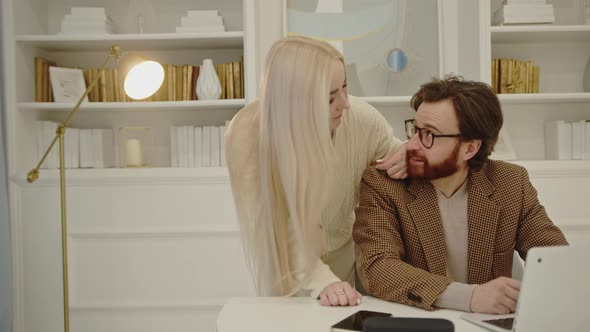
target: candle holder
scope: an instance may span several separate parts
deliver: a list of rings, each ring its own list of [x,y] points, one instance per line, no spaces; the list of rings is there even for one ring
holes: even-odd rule
[[[152,127],[123,127],[119,129],[119,166],[123,168],[134,168],[151,167],[153,162],[154,148],[154,139]]]

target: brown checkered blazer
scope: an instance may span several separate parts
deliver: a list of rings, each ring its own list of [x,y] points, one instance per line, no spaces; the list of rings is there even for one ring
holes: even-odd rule
[[[429,181],[391,180],[386,173],[369,166],[363,174],[359,206],[356,211],[356,221],[353,227],[353,237],[355,244],[356,264],[361,284],[370,295],[386,300],[414,306],[430,310],[436,309],[433,304],[437,297],[453,280],[446,276],[446,251],[440,214],[435,189]],[[536,191],[530,182],[526,171],[523,167],[499,161],[488,161],[479,171],[470,173],[468,193],[468,284],[482,284],[501,276],[511,277],[513,253],[515,249],[524,259],[529,248],[540,246],[567,245],[567,241],[562,233],[549,219],[544,208],[538,201]]]

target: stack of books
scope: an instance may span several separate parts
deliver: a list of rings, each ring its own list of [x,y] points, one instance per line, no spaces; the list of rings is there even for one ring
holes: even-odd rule
[[[534,65],[533,61],[522,61],[514,59],[506,59],[493,59],[491,68],[492,72],[492,87],[497,94],[515,93],[519,94],[528,93],[539,93],[539,86],[540,70],[539,66]]]
[[[552,4],[547,4],[545,0],[503,0],[503,6],[494,13],[492,19],[492,24],[495,25],[518,24],[535,24],[554,23],[555,19],[554,14],[554,9]]]
[[[115,166],[115,157],[113,141],[113,129],[89,129],[67,128],[65,135],[65,167],[70,169],[79,168],[107,168]],[[37,121],[37,158],[40,159],[53,139],[58,125],[58,123],[50,121]],[[50,153],[41,168],[48,169],[55,169],[59,168],[59,160],[58,149],[54,148]]]
[[[105,13],[105,9],[102,7],[71,7],[71,14],[66,14],[62,20],[60,34],[112,34],[114,31],[112,21]]]
[[[181,25],[175,28],[177,33],[201,33],[220,32],[224,32],[225,28],[223,22],[223,18],[219,14],[219,10],[204,10],[202,11],[188,11],[186,16],[181,16]]]
[[[219,127],[212,126],[196,127],[190,126],[170,127],[171,155],[171,166],[179,168],[219,167],[226,167],[225,156],[224,137],[229,121],[226,121],[226,125]]]
[[[582,120],[571,122],[561,120],[557,121],[547,122],[545,125],[545,157],[549,160],[590,160],[590,120]]]

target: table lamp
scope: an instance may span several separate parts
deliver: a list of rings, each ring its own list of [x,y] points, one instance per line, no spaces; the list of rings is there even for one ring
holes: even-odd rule
[[[64,140],[65,132],[71,120],[78,110],[82,102],[100,78],[98,74],[89,85],[83,95],[79,98],[74,107],[63,122],[58,127],[54,138],[35,168],[28,173],[27,180],[30,184],[39,178],[39,170],[48,155],[58,140],[59,142],[60,198],[61,208],[61,233],[62,247],[63,291],[64,327],[65,332],[69,332],[69,307],[68,284],[67,241],[66,198],[65,155]],[[152,61],[144,61],[134,65],[125,76],[124,87],[125,92],[131,99],[143,99],[149,97],[159,89],[164,79],[164,72],[163,68],[159,63]],[[104,74],[104,70],[113,58],[116,62],[126,54],[121,51],[120,46],[112,46],[106,59],[99,72]]]

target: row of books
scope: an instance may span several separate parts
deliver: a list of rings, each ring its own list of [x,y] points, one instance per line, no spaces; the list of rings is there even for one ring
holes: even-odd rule
[[[106,168],[115,166],[115,156],[113,140],[113,129],[89,129],[67,128],[65,134],[65,168]],[[38,121],[37,153],[39,160],[43,155],[55,136],[58,123],[50,121]],[[45,169],[55,169],[59,168],[59,149],[54,147],[41,167]]]
[[[539,86],[540,70],[539,66],[534,65],[533,61],[522,61],[514,59],[493,59],[491,68],[492,72],[492,87],[496,93],[504,94],[509,93],[539,93]]]
[[[590,120],[584,120],[569,122],[561,120],[545,123],[545,149],[546,159],[553,160],[582,160],[580,159],[590,160]]]
[[[188,126],[170,127],[171,151],[171,167],[187,168],[208,167],[222,167],[226,166],[224,147],[224,137],[228,123],[226,121],[226,125],[220,127],[210,126],[198,127]]]
[[[141,101],[182,101],[197,100],[196,87],[200,66],[164,64],[165,77],[161,87],[153,96]],[[91,102],[128,102],[133,101],[125,93],[123,87],[124,77],[118,72],[117,68],[110,68],[102,70],[94,68],[81,68],[87,88],[96,77],[100,77],[89,93],[87,98]],[[220,99],[244,99],[244,87],[243,60],[224,63],[214,65],[221,84],[221,91]],[[51,102],[55,100],[51,87],[51,78],[49,67],[55,64],[42,57],[35,57],[35,102]]]

